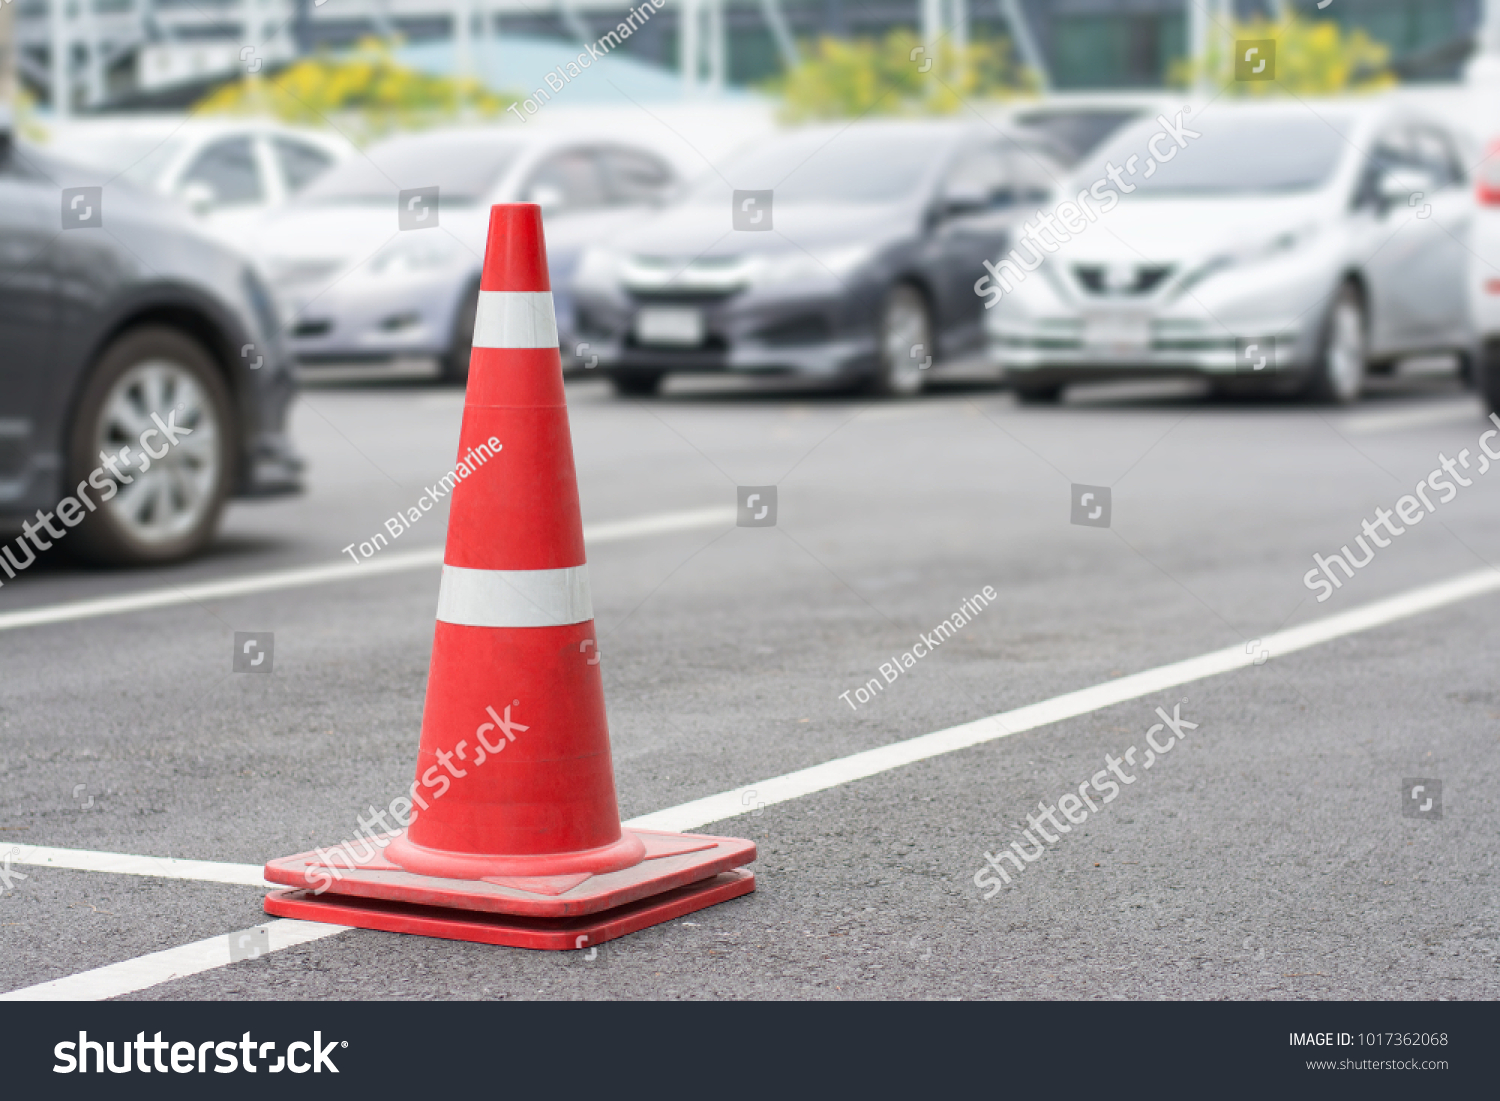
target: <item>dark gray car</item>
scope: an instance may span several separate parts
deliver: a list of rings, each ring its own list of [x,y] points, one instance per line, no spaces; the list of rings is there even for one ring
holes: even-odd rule
[[[707,178],[678,203],[584,254],[573,284],[580,359],[596,363],[624,394],[650,394],[670,372],[790,373],[841,382],[861,381],[876,393],[911,394],[922,388],[928,365],[980,348],[983,302],[973,290],[985,260],[997,255],[1017,214],[1046,197],[1063,172],[1044,140],[980,125],[925,120],[805,128],[774,136]]]
[[[12,577],[55,543],[74,556],[121,563],[163,562],[190,555],[210,541],[228,496],[265,496],[298,490],[301,466],[283,430],[294,383],[269,295],[243,258],[194,230],[173,207],[141,191],[20,144],[0,125],[0,525],[24,534],[0,547],[0,570]]]

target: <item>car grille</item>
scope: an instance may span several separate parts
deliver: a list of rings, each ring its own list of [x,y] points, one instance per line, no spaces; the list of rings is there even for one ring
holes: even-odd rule
[[[830,339],[831,334],[827,318],[820,314],[805,314],[785,320],[764,328],[753,335],[767,345],[782,347],[824,343]]]
[[[1092,264],[1074,266],[1074,273],[1078,282],[1087,293],[1098,296],[1114,295],[1127,296],[1140,296],[1150,294],[1160,286],[1174,270],[1172,265],[1114,265]]]

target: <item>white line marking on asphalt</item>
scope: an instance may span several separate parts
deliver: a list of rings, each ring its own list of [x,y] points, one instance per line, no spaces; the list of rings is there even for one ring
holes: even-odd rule
[[[14,845],[0,848],[0,859],[8,855],[12,863],[94,872],[104,872],[259,887],[270,886],[263,878],[261,866],[197,860],[187,860],[96,851]]]
[[[308,586],[370,577],[441,565],[444,551],[440,546],[404,552],[383,554],[364,562],[344,562],[283,570],[124,595],[35,608],[0,614],[0,631],[72,621]],[[584,525],[585,544],[597,545],[659,534],[734,524],[735,507],[724,505]]]
[[[754,809],[743,800],[743,793],[753,787],[759,807],[790,800],[920,761],[1088,713],[1177,686],[1254,664],[1261,650],[1278,657],[1499,589],[1500,571],[1482,570],[1366,605],[1262,638],[1255,653],[1244,643],[1069,693],[1035,704],[743,786],[738,789],[632,819],[628,825],[648,829],[683,831],[744,814]]]
[[[226,966],[231,962],[228,935],[222,934],[200,941],[2,994],[0,1001],[90,1001],[118,997],[157,985],[163,982]],[[260,926],[269,929],[269,951],[301,945],[347,931],[348,927],[286,919],[273,919]]]
[[[1352,435],[1364,435],[1432,425],[1471,421],[1476,424],[1482,423],[1484,414],[1477,400],[1472,399],[1457,403],[1451,402],[1388,413],[1367,414],[1349,417],[1334,423]]]
[[[924,760],[995,740],[1254,664],[1263,650],[1275,658],[1499,590],[1500,571],[1481,570],[1364,605],[1262,638],[1255,649],[1241,644],[1086,688],[1041,702],[835,760],[632,819],[623,824],[634,828],[686,831],[751,812],[741,794],[754,788],[758,807],[785,802]],[[4,995],[12,999],[50,988],[72,989],[65,984],[106,973],[128,975],[138,984],[121,993],[155,984],[144,980],[147,961],[174,959],[173,952],[201,952],[206,941]],[[84,858],[102,864],[98,858],[117,855],[54,849],[31,849],[51,856],[47,863],[59,867],[83,867]],[[161,874],[137,869],[155,858],[119,856],[120,868],[88,867],[83,870],[117,870],[143,874]],[[155,966],[158,982],[218,966],[210,962],[189,972],[164,962]],[[259,867],[196,862],[212,868],[259,881]],[[81,993],[57,997],[112,997],[111,993]],[[317,926],[337,933],[346,927]],[[106,981],[100,979],[98,990],[110,989]],[[229,963],[226,949],[220,965]]]

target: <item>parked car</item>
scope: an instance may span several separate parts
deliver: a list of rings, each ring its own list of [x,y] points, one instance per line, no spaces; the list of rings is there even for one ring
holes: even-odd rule
[[[877,393],[906,395],[923,387],[927,365],[980,348],[982,304],[971,288],[982,260],[997,250],[1020,206],[1041,201],[1065,174],[1045,140],[957,122],[906,121],[811,127],[769,137],[693,188],[683,200],[585,253],[574,283],[578,331],[620,393],[649,395],[672,372],[782,373],[866,386]]]
[[[113,563],[159,563],[189,556],[211,540],[227,497],[290,493],[299,489],[301,464],[283,428],[294,385],[268,291],[244,259],[194,226],[180,208],[124,180],[97,186],[92,172],[13,139],[0,128],[0,521],[7,526],[45,521],[64,533],[62,552]],[[28,552],[25,542],[6,553]]]
[[[104,174],[96,183],[118,177],[177,200],[198,216],[207,229],[242,249],[251,248],[258,219],[267,211],[285,202],[355,151],[347,141],[332,132],[289,126],[262,119],[191,119],[169,117],[83,119],[53,126],[46,143],[47,149],[65,160],[99,169]]]
[[[280,296],[294,354],[304,364],[378,362],[410,357],[437,357],[445,377],[466,377],[490,205],[526,200],[542,205],[560,338],[566,362],[575,354],[569,283],[583,246],[641,218],[679,184],[672,163],[646,146],[615,138],[491,128],[460,128],[400,137],[377,144],[316,182],[296,201],[268,218],[259,231],[259,258]]]
[[[1471,304],[1479,347],[1475,381],[1496,413],[1500,413],[1500,140],[1490,143],[1476,172],[1476,199],[1478,207],[1473,238],[1472,274],[1470,281]]]
[[[1023,242],[993,265],[999,273],[979,288],[991,298],[986,318],[991,350],[1022,400],[1056,400],[1069,382],[1175,374],[1201,375],[1225,392],[1296,390],[1319,400],[1349,402],[1359,398],[1368,372],[1391,369],[1402,356],[1451,352],[1466,361],[1474,348],[1465,282],[1473,204],[1456,136],[1428,116],[1386,103],[1253,104],[1216,102],[1187,115],[1164,116],[1129,126],[1077,170],[1066,194],[1091,193],[1098,222],[1050,248]]]

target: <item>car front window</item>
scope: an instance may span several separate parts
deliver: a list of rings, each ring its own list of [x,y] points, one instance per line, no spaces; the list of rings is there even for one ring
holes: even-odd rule
[[[1189,116],[1183,125],[1199,136],[1155,142],[1158,149],[1177,149],[1168,161],[1156,163],[1153,173],[1146,177],[1148,159],[1156,160],[1148,144],[1162,129],[1159,122],[1132,128],[1080,168],[1078,179],[1084,186],[1097,179],[1108,178],[1111,166],[1124,172],[1124,184],[1133,185],[1129,198],[1288,194],[1316,190],[1329,182],[1343,158],[1353,150],[1346,138],[1353,122],[1347,116],[1288,116],[1234,117],[1221,113],[1205,113],[1201,116]],[[1126,169],[1132,156],[1137,160],[1134,174]]]
[[[914,197],[949,142],[946,137],[912,131],[901,133],[849,129],[831,134],[825,131],[791,135],[765,143],[700,183],[691,194],[690,201],[697,205],[729,204],[732,190],[773,190],[775,203],[829,203],[874,204],[895,202]]]
[[[396,141],[355,155],[308,185],[300,197],[308,203],[393,203],[401,190],[438,186],[442,205],[465,205],[479,202],[490,193],[513,162],[517,152],[515,145],[491,143],[471,136],[454,135],[441,141],[428,140]]]

